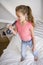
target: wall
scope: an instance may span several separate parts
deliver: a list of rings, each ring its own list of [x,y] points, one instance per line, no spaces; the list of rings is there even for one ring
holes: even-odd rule
[[[26,4],[24,5],[29,5],[32,9],[34,17],[38,19],[41,19],[41,0],[4,0],[0,3],[4,4],[2,5],[6,7],[4,8],[8,8],[6,9],[8,10],[15,16],[16,16],[15,13],[15,8],[17,5]]]
[[[42,5],[41,9],[42,19],[43,21],[43,0],[41,2],[41,7]]]
[[[0,4],[0,19],[2,19],[12,21],[15,19],[13,15],[8,11],[7,11],[5,7],[4,8],[2,4]]]

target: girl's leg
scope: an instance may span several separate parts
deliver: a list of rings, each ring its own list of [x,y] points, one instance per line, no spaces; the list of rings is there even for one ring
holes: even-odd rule
[[[34,57],[34,60],[37,61],[38,59],[38,51],[34,51],[33,53]]]
[[[23,61],[25,59],[26,55],[26,50],[27,44],[24,42],[22,42],[21,47],[21,61]]]
[[[37,62],[38,56],[38,51],[36,49],[33,53],[33,50],[32,52],[34,56],[34,60],[36,60]],[[29,46],[32,50],[33,47],[32,40],[29,42],[28,43]]]

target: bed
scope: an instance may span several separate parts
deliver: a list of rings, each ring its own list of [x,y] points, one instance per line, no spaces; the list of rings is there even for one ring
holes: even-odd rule
[[[21,40],[18,34],[17,35],[12,37],[12,40],[10,42],[7,48],[5,50],[2,51],[4,52],[0,58],[0,65],[43,65],[43,37],[42,34],[41,34],[43,30],[42,31],[40,30],[41,32],[40,32],[40,36],[38,32],[40,28],[35,29],[35,42],[36,42],[36,47],[38,52],[38,61],[34,61],[34,56],[32,55],[32,52],[30,50],[32,50],[29,48],[27,49],[27,56],[26,59],[23,62],[20,62],[20,58],[21,58]],[[38,23],[39,24],[39,23]],[[38,26],[38,25],[37,26]],[[37,30],[38,29],[38,30]]]

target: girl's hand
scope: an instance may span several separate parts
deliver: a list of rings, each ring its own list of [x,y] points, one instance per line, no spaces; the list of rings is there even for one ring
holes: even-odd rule
[[[15,36],[17,33],[16,27],[14,30],[13,28],[12,24],[11,26],[10,24],[8,28],[9,28]]]
[[[36,50],[34,46],[32,49],[33,52]]]
[[[9,25],[8,29],[9,28],[11,31],[13,29],[12,25]]]

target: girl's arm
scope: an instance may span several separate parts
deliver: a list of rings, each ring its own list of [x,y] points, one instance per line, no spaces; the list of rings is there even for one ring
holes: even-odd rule
[[[35,51],[36,49],[36,45],[35,41],[34,30],[33,25],[30,30],[31,30],[32,39],[33,45],[33,46],[32,50]]]
[[[8,27],[12,32],[15,36],[17,33],[17,28],[15,27],[14,29],[12,25],[8,25],[10,26]]]

